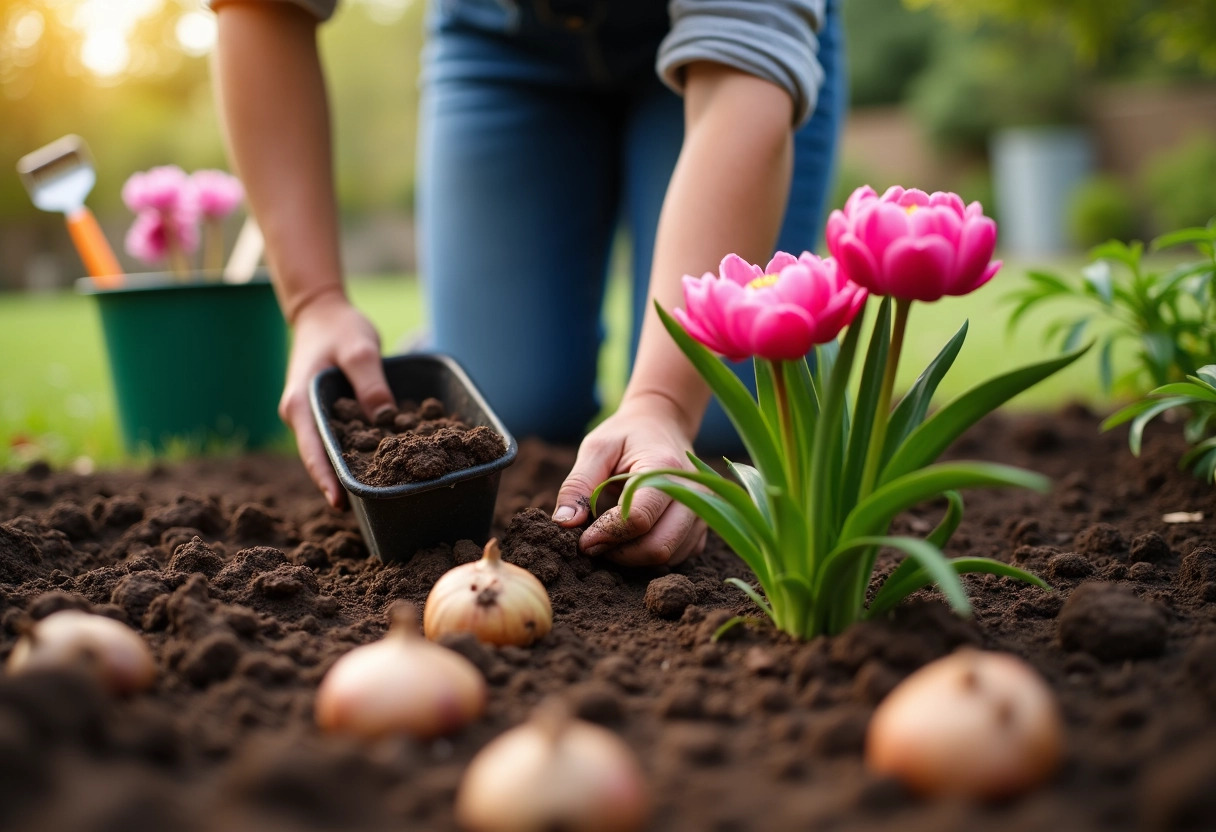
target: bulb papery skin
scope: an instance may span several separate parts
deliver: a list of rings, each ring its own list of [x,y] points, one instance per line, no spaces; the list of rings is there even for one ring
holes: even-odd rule
[[[927,796],[951,795],[982,799],[1007,798],[1035,787],[1054,772],[1062,755],[1064,727],[1054,695],[1036,671],[1015,656],[965,648],[920,669],[895,688],[875,711],[867,735],[866,764],[875,772],[895,777],[914,791]]]
[[[485,747],[469,764],[457,794],[455,810],[458,824],[469,832],[545,832],[559,828],[565,832],[634,832],[645,828],[650,814],[650,801],[645,779],[630,748],[609,730],[580,720],[569,720],[556,735],[534,719],[501,735]]]
[[[552,608],[548,594],[541,582],[527,570],[501,560],[497,540],[491,540],[482,559],[450,569],[436,582],[427,598],[424,617],[424,631],[428,639],[436,640],[450,633],[472,633],[479,641],[499,646],[528,646],[549,632],[552,626]]]
[[[404,734],[423,740],[445,735],[460,729],[483,713],[486,701],[486,686],[483,676],[471,662],[453,651],[431,643],[414,634],[393,629],[382,640],[355,648],[338,659],[325,675],[317,691],[315,713],[317,723],[324,730],[372,739],[394,734]]]
[[[102,684],[113,693],[128,694],[144,690],[154,685],[157,675],[157,667],[144,638],[127,625],[108,617],[75,610],[60,610],[38,621],[15,645],[7,661],[6,670],[12,674],[49,669],[83,667],[94,673]]]

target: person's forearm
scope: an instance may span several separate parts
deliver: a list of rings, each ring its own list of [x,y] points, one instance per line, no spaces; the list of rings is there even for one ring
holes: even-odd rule
[[[685,91],[686,134],[681,154],[667,192],[658,226],[650,282],[650,294],[634,369],[625,393],[624,403],[657,396],[669,400],[690,437],[696,432],[711,393],[660,323],[652,305],[656,298],[666,311],[683,305],[681,276],[715,272],[722,258],[733,251],[750,262],[765,263],[772,254],[787,203],[792,164],[792,100],[784,90],[771,83],[717,64],[694,64],[688,67]]]
[[[325,86],[316,45],[316,23],[308,14],[287,3],[232,3],[218,7],[218,36],[215,64],[217,92],[230,158],[247,191],[249,202],[266,238],[268,260],[285,316],[293,323],[302,307],[322,296],[343,293],[332,169],[329,117]]]

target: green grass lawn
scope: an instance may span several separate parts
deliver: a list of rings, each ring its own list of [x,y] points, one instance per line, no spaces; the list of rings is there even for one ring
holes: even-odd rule
[[[66,292],[44,295],[0,294],[0,470],[21,467],[34,455],[64,466],[82,458],[104,467],[129,462],[120,445],[99,320],[91,298]],[[970,296],[914,307],[902,365],[901,384],[908,385],[965,319],[971,320],[967,342],[938,394],[943,401],[997,372],[1056,354],[1056,344],[1045,343],[1043,331],[1049,320],[1028,321],[1008,337],[1004,327],[1009,307],[999,301],[1024,280],[1025,266],[1007,266],[991,285]],[[419,284],[409,276],[355,278],[349,282],[352,298],[380,329],[386,353],[397,352],[423,325]],[[1046,410],[1075,399],[1103,409],[1110,404],[1097,383],[1096,362],[1089,356],[1013,401],[1009,407]],[[615,280],[610,287],[606,308],[607,339],[601,361],[601,388],[606,407],[618,400],[624,385],[628,323],[628,300],[624,280]],[[1060,270],[1071,275],[1083,262],[1062,263]]]

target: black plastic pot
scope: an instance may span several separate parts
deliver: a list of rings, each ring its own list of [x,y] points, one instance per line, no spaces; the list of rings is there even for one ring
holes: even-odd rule
[[[513,463],[518,445],[464,371],[451,357],[440,354],[415,353],[382,359],[389,387],[398,401],[409,399],[420,402],[429,397],[440,399],[449,413],[455,414],[471,426],[487,426],[503,436],[507,450],[501,458],[434,479],[386,487],[372,487],[356,480],[343,458],[341,444],[330,424],[334,403],[340,398],[354,396],[350,383],[337,367],[321,372],[313,379],[310,396],[313,413],[329,458],[347,495],[371,554],[384,560],[409,560],[418,549],[468,538],[481,545],[488,538],[502,469]]]

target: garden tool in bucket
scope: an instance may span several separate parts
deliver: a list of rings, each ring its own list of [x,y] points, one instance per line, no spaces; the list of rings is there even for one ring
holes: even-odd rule
[[[99,288],[114,288],[122,284],[122,269],[94,216],[84,202],[95,184],[96,176],[87,147],[79,136],[68,135],[22,157],[17,164],[17,170],[35,206],[44,211],[64,213],[72,239],[88,273]]]

